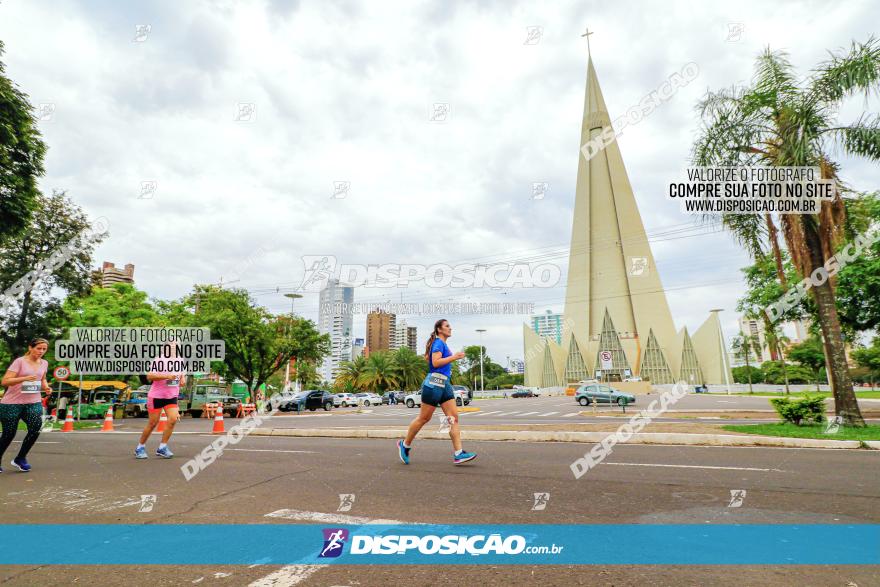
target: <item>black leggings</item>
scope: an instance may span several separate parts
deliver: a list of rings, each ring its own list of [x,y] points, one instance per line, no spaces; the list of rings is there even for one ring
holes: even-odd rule
[[[16,434],[19,420],[24,421],[27,427],[27,432],[19,452],[16,458],[25,458],[39,436],[42,425],[42,406],[40,402],[26,404],[0,404],[0,423],[2,423],[2,435],[0,435],[0,460],[14,438]]]

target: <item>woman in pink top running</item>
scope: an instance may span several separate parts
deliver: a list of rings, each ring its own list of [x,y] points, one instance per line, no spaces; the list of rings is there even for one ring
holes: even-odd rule
[[[173,454],[167,446],[176,424],[180,418],[178,402],[181,387],[185,385],[186,379],[184,373],[171,373],[159,367],[164,362],[172,361],[177,357],[176,344],[171,343],[165,348],[170,348],[170,352],[164,353],[172,356],[169,358],[158,358],[154,360],[151,371],[147,375],[147,379],[152,383],[147,397],[148,421],[140,437],[135,453],[136,459],[144,459],[148,458],[145,447],[146,442],[157,425],[163,409],[167,417],[167,422],[156,455],[163,458],[172,458]]]
[[[40,338],[36,338],[30,341],[28,352],[23,356],[15,359],[5,373],[0,384],[6,388],[6,392],[0,401],[0,422],[2,422],[2,436],[0,436],[0,461],[16,434],[19,420],[25,421],[27,432],[17,456],[12,460],[12,464],[24,473],[32,468],[25,458],[38,438],[42,425],[43,406],[41,400],[41,391],[50,393],[51,389],[45,379],[49,363],[41,358],[48,351],[48,340]]]

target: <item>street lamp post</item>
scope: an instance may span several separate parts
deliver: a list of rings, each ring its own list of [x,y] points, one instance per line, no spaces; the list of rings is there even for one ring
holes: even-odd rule
[[[483,333],[486,332],[486,329],[475,329],[480,335],[480,383],[481,391],[484,396],[485,388],[484,383],[483,360]]]
[[[727,395],[731,395],[731,389],[729,377],[729,373],[727,351],[724,339],[723,332],[720,320],[720,313],[724,309],[713,309],[709,311],[715,314],[719,334],[721,349],[722,365],[724,372],[724,377],[727,390]]]
[[[294,317],[294,307],[295,299],[302,298],[303,296],[297,293],[287,293],[283,295],[291,300],[291,321]],[[288,360],[286,365],[285,382],[285,391],[289,391],[290,381],[290,361]]]

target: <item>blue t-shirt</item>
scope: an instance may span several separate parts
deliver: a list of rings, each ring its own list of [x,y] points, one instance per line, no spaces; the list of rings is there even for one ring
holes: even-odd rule
[[[449,348],[443,340],[436,338],[432,345],[429,357],[429,373],[438,372],[450,377],[451,377],[451,362],[439,367],[435,367],[432,360],[434,352],[442,352],[441,357],[444,358],[451,356],[452,354]]]

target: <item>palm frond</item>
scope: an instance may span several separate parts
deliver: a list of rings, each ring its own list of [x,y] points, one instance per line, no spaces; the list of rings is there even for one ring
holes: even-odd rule
[[[880,91],[880,43],[875,37],[871,37],[864,43],[853,42],[848,53],[844,55],[830,53],[830,59],[816,68],[809,92],[817,100],[828,102],[836,102],[847,96],[863,91],[866,97]]]

